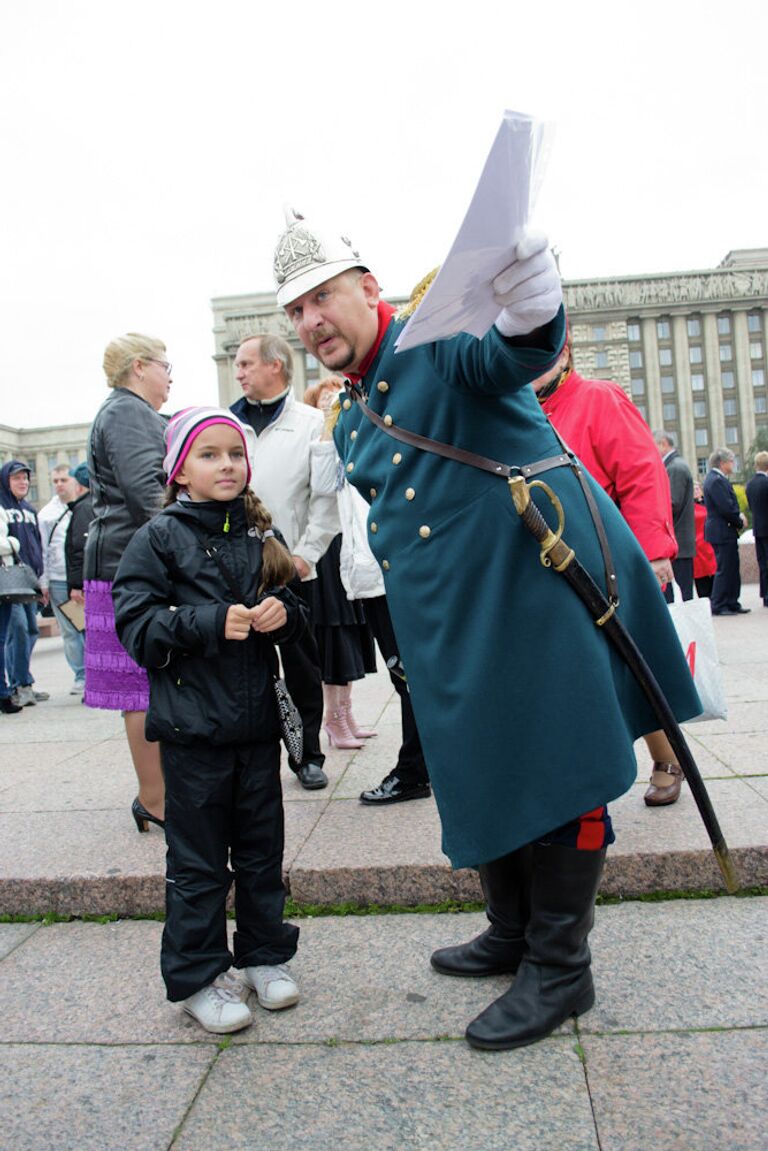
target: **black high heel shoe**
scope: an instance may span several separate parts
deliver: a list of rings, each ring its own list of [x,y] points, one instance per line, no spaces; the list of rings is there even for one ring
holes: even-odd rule
[[[137,826],[137,830],[141,833],[148,832],[148,823],[151,822],[164,829],[165,825],[165,821],[158,818],[145,809],[137,797],[132,804],[132,814]]]

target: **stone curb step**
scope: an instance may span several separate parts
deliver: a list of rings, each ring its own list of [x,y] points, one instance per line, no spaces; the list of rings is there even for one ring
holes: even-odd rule
[[[289,892],[296,903],[329,906],[345,903],[414,906],[448,901],[471,902],[483,900],[477,873],[471,870],[452,871],[448,866],[397,865],[389,867],[314,869],[295,867],[285,876]],[[0,915],[101,915],[138,916],[164,913],[165,886],[162,874],[152,875],[83,875],[0,879]],[[620,854],[609,854],[600,891],[603,896],[633,898],[658,892],[725,890],[716,861],[710,852],[692,850],[683,852]],[[734,848],[731,853],[743,887],[768,886],[768,846]]]

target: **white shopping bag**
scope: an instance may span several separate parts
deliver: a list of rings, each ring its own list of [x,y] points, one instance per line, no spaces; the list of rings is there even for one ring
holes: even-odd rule
[[[727,719],[727,709],[711,614],[710,599],[695,599],[683,601],[678,585],[673,583],[675,601],[669,607],[669,611],[703,706],[703,713],[688,722],[695,722],[714,719]]]

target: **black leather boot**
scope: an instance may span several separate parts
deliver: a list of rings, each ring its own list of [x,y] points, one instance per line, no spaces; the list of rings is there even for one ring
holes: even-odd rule
[[[532,847],[528,845],[508,855],[480,866],[479,873],[487,905],[486,913],[491,925],[477,937],[464,944],[436,950],[430,958],[434,969],[443,974],[465,977],[479,977],[517,972],[525,947],[525,932],[529,908],[530,863]]]
[[[530,917],[526,934],[527,949],[512,987],[469,1024],[465,1036],[472,1047],[491,1050],[506,1050],[531,1044],[548,1035],[571,1016],[586,1013],[595,1003],[587,938],[594,922],[594,904],[604,864],[605,850],[594,852],[553,845],[535,844],[533,848]]]

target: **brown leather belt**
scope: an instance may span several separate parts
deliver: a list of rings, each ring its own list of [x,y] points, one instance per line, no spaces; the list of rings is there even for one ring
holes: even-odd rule
[[[592,491],[578,461],[557,431],[550,423],[552,430],[563,448],[562,454],[522,465],[506,464],[446,443],[428,438],[396,425],[390,416],[382,417],[365,403],[358,385],[347,386],[347,393],[372,423],[393,438],[401,442],[506,479],[516,476],[530,479],[543,472],[565,466],[571,467],[579,481],[595,528],[603,559],[608,599],[613,605],[618,605],[619,601],[617,578],[604,525]]]

